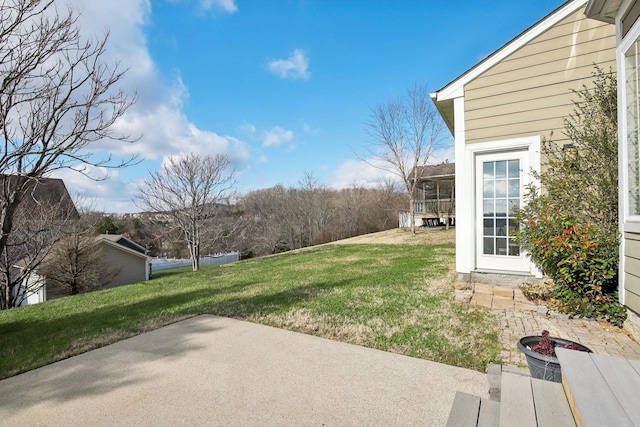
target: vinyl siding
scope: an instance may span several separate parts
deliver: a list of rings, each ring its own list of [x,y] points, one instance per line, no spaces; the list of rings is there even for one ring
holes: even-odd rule
[[[640,234],[629,233],[625,233],[625,254],[624,252],[625,260],[624,282],[625,290],[625,305],[637,313],[640,313]]]
[[[563,134],[563,119],[573,111],[573,101],[577,97],[570,91],[581,89],[583,84],[590,85],[595,63],[604,70],[615,69],[615,27],[584,17],[583,8],[563,20],[482,74],[465,86],[465,118],[466,140],[468,144],[539,135],[549,138],[553,130],[553,140],[561,144],[566,138]]]
[[[105,257],[107,258],[109,265],[114,266],[117,270],[117,274],[109,284],[101,288],[101,289],[119,286],[129,284],[146,280],[145,274],[146,272],[146,259],[115,248],[105,244]]]

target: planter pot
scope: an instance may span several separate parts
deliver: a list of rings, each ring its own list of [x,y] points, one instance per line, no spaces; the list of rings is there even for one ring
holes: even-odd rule
[[[527,336],[520,339],[517,344],[518,348],[525,354],[531,376],[535,378],[559,383],[562,382],[560,365],[558,359],[554,357],[544,355],[531,350],[538,342],[543,337],[539,336]],[[558,347],[562,347],[568,344],[571,344],[579,348],[583,351],[592,352],[588,347],[575,342],[559,338],[549,337]]]

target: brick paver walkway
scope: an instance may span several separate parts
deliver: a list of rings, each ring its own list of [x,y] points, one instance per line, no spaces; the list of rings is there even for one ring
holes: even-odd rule
[[[521,337],[529,335],[540,335],[543,330],[548,330],[551,336],[558,337],[581,343],[592,349],[595,353],[640,360],[640,344],[632,339],[625,330],[606,322],[600,322],[589,319],[569,319],[568,316],[547,311],[546,307],[533,304],[525,298],[520,289],[480,284],[472,284],[470,289],[461,289],[456,291],[456,299],[473,305],[488,308],[495,317],[499,326],[502,349],[501,357],[504,363],[517,365],[526,366],[526,360],[523,353],[518,350],[516,344]],[[468,284],[457,284],[456,288],[469,288]]]

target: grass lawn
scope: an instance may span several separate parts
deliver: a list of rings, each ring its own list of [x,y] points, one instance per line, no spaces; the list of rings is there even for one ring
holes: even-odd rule
[[[497,326],[489,313],[453,302],[453,276],[454,248],[452,231],[430,231],[438,238],[432,244],[353,244],[329,245],[221,266],[203,267],[199,273],[181,269],[156,273],[151,281],[52,301],[28,307],[0,312],[0,378],[4,378],[192,316],[205,313],[236,318],[477,370],[484,370],[489,362],[498,361],[499,349]]]

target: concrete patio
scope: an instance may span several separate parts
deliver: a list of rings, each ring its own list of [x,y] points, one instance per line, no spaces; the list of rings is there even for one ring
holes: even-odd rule
[[[198,425],[286,426],[296,425],[440,426],[445,424],[457,390],[486,398],[488,390],[487,374],[227,318],[202,315],[4,380],[0,382],[0,418],[4,426],[50,425],[123,426]]]

